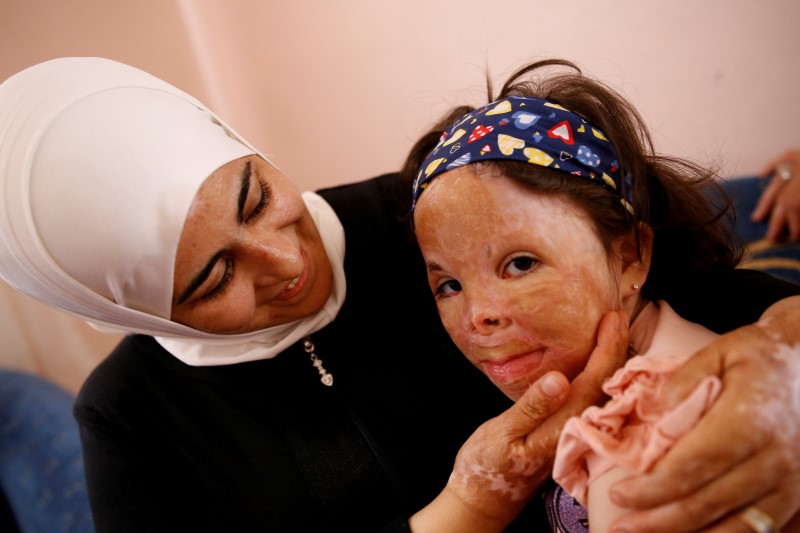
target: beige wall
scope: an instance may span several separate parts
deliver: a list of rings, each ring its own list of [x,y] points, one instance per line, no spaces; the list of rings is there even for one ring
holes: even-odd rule
[[[537,0],[459,1],[310,0],[290,2],[243,0],[208,2],[183,1],[193,15],[192,35],[203,36],[199,63],[211,83],[213,102],[237,129],[264,150],[298,182],[309,187],[358,179],[396,168],[421,129],[448,106],[482,97],[484,68],[487,64],[498,80],[530,58],[558,56],[576,60],[589,72],[623,90],[641,110],[653,128],[659,148],[682,156],[720,159],[729,175],[754,171],[779,150],[800,144],[800,130],[794,127],[800,114],[794,98],[800,82],[800,35],[795,26],[800,17],[800,3],[794,0],[764,1],[725,0],[611,1],[546,2]]]
[[[793,0],[674,0],[654,1],[620,0],[560,2],[532,0],[438,0],[137,0],[0,0],[0,80],[37,61],[65,55],[99,55],[126,62],[154,73],[204,100],[305,189],[357,180],[398,168],[413,139],[446,108],[463,102],[480,104],[486,65],[498,83],[515,67],[530,59],[557,56],[577,61],[585,70],[623,91],[637,105],[651,126],[660,151],[723,163],[727,175],[752,173],[781,150],[800,146],[800,108],[797,104],[800,3]],[[28,299],[3,290],[0,329],[4,340],[0,363],[40,371],[48,367],[77,369],[64,383],[74,388],[114,340],[77,327],[74,339],[68,341],[70,317],[48,320],[46,312],[23,313]],[[37,341],[22,337],[33,330]]]

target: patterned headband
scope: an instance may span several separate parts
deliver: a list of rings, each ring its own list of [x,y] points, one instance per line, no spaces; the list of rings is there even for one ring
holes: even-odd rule
[[[584,119],[557,104],[542,99],[525,97],[508,97],[488,104],[462,117],[442,135],[436,147],[422,164],[413,185],[413,209],[426,186],[438,175],[461,166],[486,160],[517,160],[575,175],[595,182],[616,193],[625,209],[633,214],[631,189],[629,175],[622,176],[612,145],[601,131],[587,123]]]

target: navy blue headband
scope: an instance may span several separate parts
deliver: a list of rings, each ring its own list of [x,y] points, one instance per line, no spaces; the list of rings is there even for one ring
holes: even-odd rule
[[[622,176],[613,146],[601,131],[589,124],[582,118],[559,105],[542,99],[525,97],[508,97],[488,104],[462,117],[443,134],[437,146],[421,165],[413,186],[413,208],[427,185],[438,175],[464,165],[487,160],[517,160],[575,175],[595,182],[619,195],[621,204],[632,214],[632,195],[629,176]]]

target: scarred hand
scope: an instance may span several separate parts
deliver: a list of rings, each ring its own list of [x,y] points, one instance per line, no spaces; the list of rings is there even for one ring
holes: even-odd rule
[[[413,532],[440,531],[444,523],[447,531],[502,531],[518,514],[534,493],[551,475],[552,464],[559,433],[567,419],[601,400],[603,394],[600,388],[602,382],[625,362],[628,340],[627,322],[619,312],[609,312],[598,327],[598,343],[584,371],[570,384],[561,373],[551,372],[539,378],[509,410],[479,426],[458,453],[453,471],[445,489],[434,502],[412,518],[410,524]]]
[[[704,376],[714,374],[723,380],[723,392],[705,418],[661,460],[650,473],[631,477],[616,484],[611,491],[612,502],[638,510],[617,521],[611,531],[684,532],[692,531],[735,532],[751,531],[736,515],[748,505],[755,505],[770,516],[780,529],[800,510],[800,353],[800,297],[791,297],[773,306],[757,324],[744,327],[724,335],[696,355],[675,374],[664,391],[668,404],[673,405],[688,394]]]

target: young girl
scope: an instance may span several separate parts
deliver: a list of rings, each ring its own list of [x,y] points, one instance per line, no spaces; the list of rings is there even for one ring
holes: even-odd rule
[[[682,318],[666,303],[665,280],[734,269],[741,253],[719,222],[722,215],[706,202],[703,187],[713,185],[713,173],[689,162],[655,155],[647,129],[633,107],[610,89],[575,70],[530,82],[522,76],[541,67],[572,64],[556,61],[531,65],[514,74],[501,91],[502,97],[476,110],[459,109],[450,114],[449,126],[431,150],[431,135],[419,141],[405,167],[419,169],[414,177],[414,225],[427,267],[427,275],[444,327],[467,358],[510,398],[517,401],[535,380],[555,369],[572,381],[586,366],[602,317],[618,310],[630,319],[630,354],[638,354],[604,386],[613,399],[602,409],[591,408],[579,419],[571,419],[561,435],[553,476],[581,505],[588,505],[593,532],[604,531],[621,511],[608,501],[607,488],[627,471],[645,472],[701,417],[720,391],[720,381],[710,376],[680,406],[666,411],[659,401],[658,388],[673,369],[717,336],[710,330]],[[548,492],[549,517],[554,531],[584,531],[588,524],[578,508],[556,487]],[[756,527],[772,523],[768,515],[751,506],[741,517]]]

